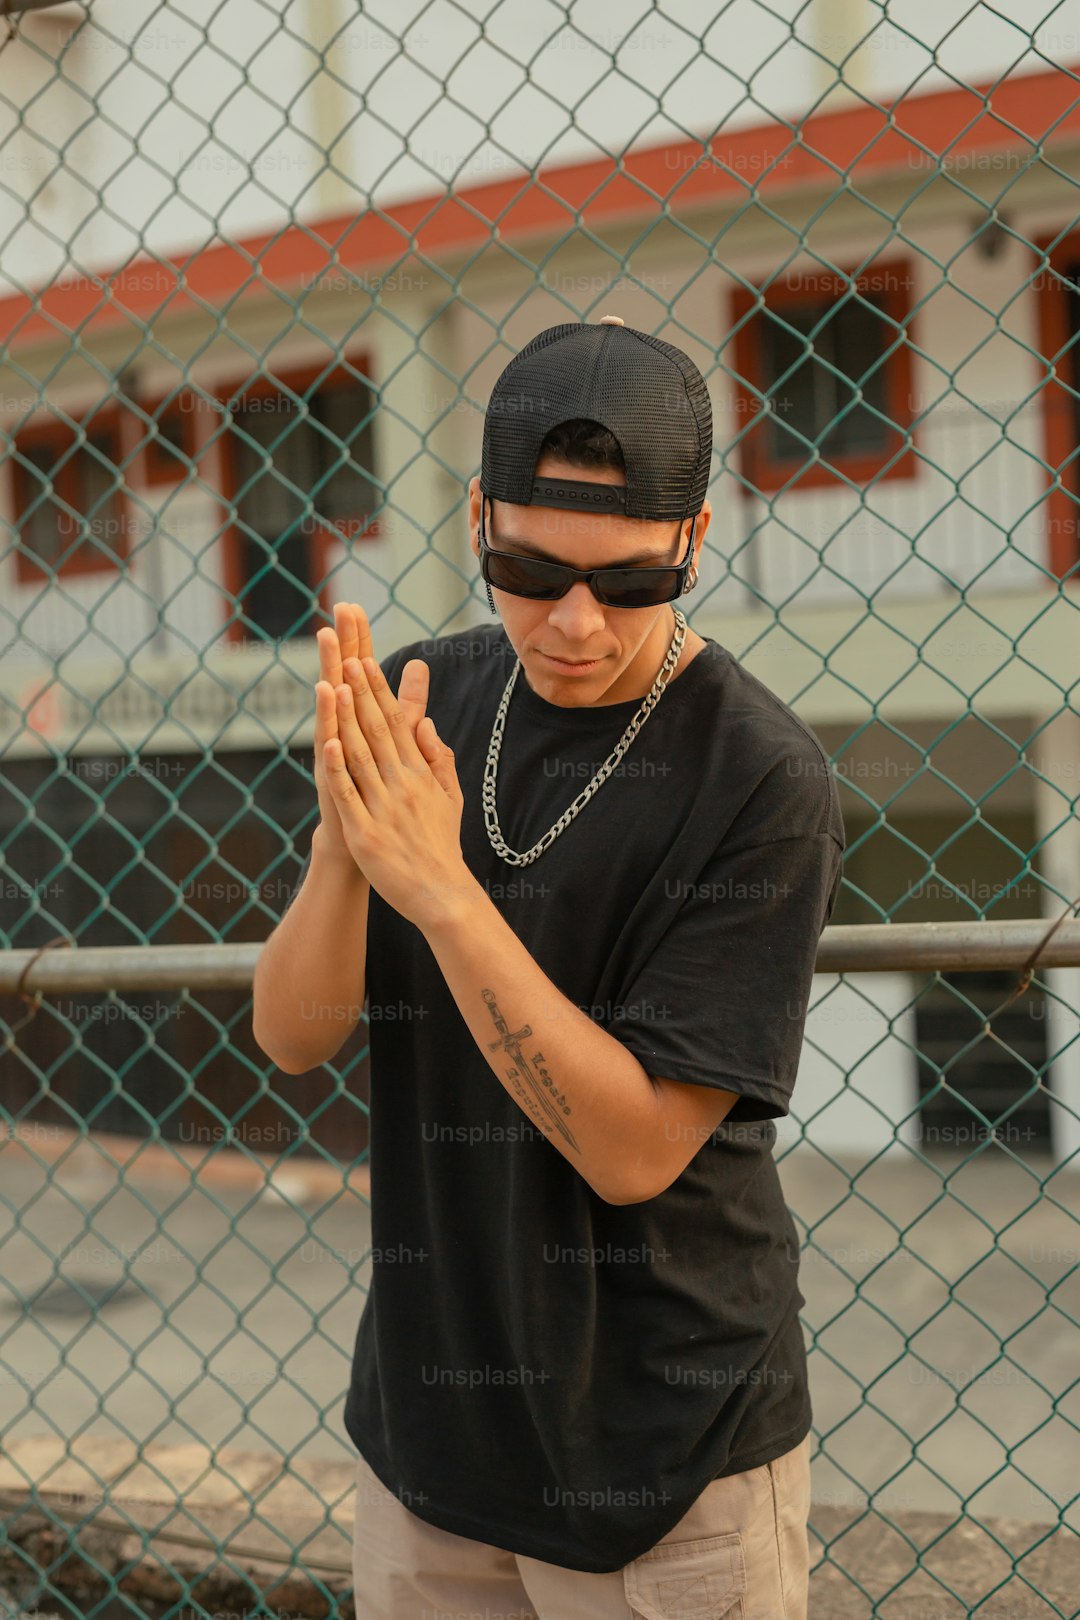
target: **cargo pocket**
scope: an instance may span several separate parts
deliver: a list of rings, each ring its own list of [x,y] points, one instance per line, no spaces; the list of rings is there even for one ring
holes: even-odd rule
[[[623,1568],[625,1595],[634,1615],[642,1620],[743,1620],[746,1577],[741,1537],[737,1532],[681,1542],[662,1542]]]

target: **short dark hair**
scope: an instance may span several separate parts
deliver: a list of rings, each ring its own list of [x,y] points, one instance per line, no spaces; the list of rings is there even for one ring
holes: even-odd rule
[[[625,472],[624,457],[617,438],[602,424],[592,419],[578,418],[567,420],[553,428],[542,442],[537,459],[546,454],[553,455],[573,466],[584,469],[606,467]]]

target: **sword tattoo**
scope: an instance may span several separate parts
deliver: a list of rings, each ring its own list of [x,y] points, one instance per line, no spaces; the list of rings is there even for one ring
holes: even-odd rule
[[[491,1050],[501,1046],[517,1065],[508,1071],[508,1076],[520,1094],[525,1095],[520,1081],[525,1081],[530,1089],[534,1100],[551,1123],[574,1149],[580,1153],[579,1146],[562,1116],[571,1112],[564,1093],[558,1092],[550,1075],[542,1065],[543,1051],[535,1053],[531,1062],[526,1056],[521,1043],[524,1038],[532,1034],[531,1026],[527,1024],[517,1031],[511,1032],[505,1019],[498,1008],[495,993],[485,986],[481,993],[499,1033],[499,1039],[488,1043]],[[539,1076],[533,1072],[532,1063],[537,1065]]]

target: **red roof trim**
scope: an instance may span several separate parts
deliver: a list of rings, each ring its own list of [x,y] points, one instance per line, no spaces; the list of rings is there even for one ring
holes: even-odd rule
[[[857,185],[898,171],[928,178],[941,156],[963,177],[965,160],[986,151],[1018,152],[1042,142],[1057,145],[1080,136],[1080,64],[982,85],[953,87],[903,99],[886,107],[858,105],[810,116],[794,129],[775,121],[713,137],[706,150],[700,141],[683,141],[628,153],[617,164],[607,159],[558,165],[518,177],[467,186],[457,193],[442,191],[397,206],[298,224],[243,240],[196,248],[186,260],[142,258],[111,272],[58,280],[31,297],[20,293],[0,299],[0,328],[11,350],[92,326],[97,329],[225,304],[311,284],[324,274],[397,263],[413,251],[430,259],[582,223],[589,228],[647,214],[666,204],[676,212],[757,195],[771,198],[794,188],[830,182],[845,174]]]

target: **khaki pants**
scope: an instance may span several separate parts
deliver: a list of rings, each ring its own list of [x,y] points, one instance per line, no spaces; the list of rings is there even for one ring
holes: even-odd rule
[[[444,1531],[422,1520],[381,1484],[362,1456],[358,1458],[353,1563],[356,1620],[807,1620],[809,1564],[810,1434],[797,1447],[766,1465],[710,1482],[679,1523],[648,1551],[616,1572],[597,1574],[569,1569]]]

